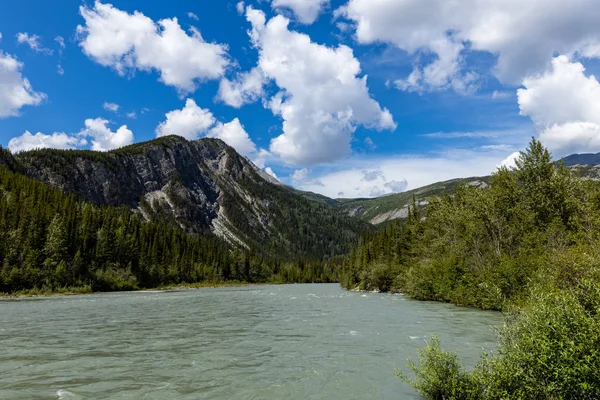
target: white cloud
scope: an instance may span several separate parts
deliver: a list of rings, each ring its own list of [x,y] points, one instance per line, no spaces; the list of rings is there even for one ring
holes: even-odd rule
[[[137,119],[137,113],[135,111],[131,111],[133,112],[126,113],[126,117],[130,119]]]
[[[0,49],[0,119],[2,118],[19,115],[19,111],[23,106],[32,105],[39,105],[47,96],[43,93],[35,92],[32,87],[28,79],[22,76],[21,71],[23,67],[23,63],[19,62],[16,57],[3,53]]]
[[[25,131],[21,136],[12,138],[8,143],[8,147],[13,153],[18,152],[46,148],[69,149],[73,149],[78,146],[86,144],[85,140],[72,136],[70,136],[65,133],[55,133],[48,135],[39,132],[33,135],[28,131]]]
[[[241,15],[245,14],[244,13],[245,7],[244,1],[239,1],[236,5],[236,9],[238,14]]]
[[[278,180],[279,180],[279,179],[275,173],[272,169],[273,168],[268,167],[266,169],[265,167],[265,172],[271,176],[272,177]]]
[[[199,17],[194,13],[192,12],[188,12],[187,15],[190,19],[192,19],[196,21],[199,21]]]
[[[492,98],[493,100],[497,100],[506,99],[512,97],[513,94],[509,92],[505,91],[502,91],[494,90],[492,94]]]
[[[41,37],[37,35],[33,34],[34,35],[30,35],[26,32],[16,34],[18,44],[27,44],[30,48],[36,52],[41,53],[47,55],[53,55],[53,50],[43,47],[41,43]]]
[[[593,75],[585,76],[585,69],[580,62],[571,62],[567,56],[559,56],[552,61],[552,70],[540,75],[527,78],[523,81],[524,88],[519,89],[517,93],[521,114],[530,117],[541,132],[539,139],[553,152],[555,157],[561,157],[576,152],[600,152],[600,83]]]
[[[134,136],[132,131],[128,129],[126,125],[121,126],[114,132],[108,127],[109,121],[101,118],[97,118],[93,119],[85,119],[85,127],[79,134],[79,136],[91,138],[92,150],[99,151],[106,151],[126,146],[132,144],[134,141]]]
[[[394,180],[386,183],[384,185],[386,188],[390,189],[392,193],[400,193],[405,191],[408,186],[408,183],[406,179],[403,179],[399,181]]]
[[[297,19],[304,24],[311,24],[315,22],[322,10],[329,4],[329,0],[272,0],[272,7],[275,9],[288,9],[292,10]]]
[[[106,151],[132,144],[134,140],[133,132],[124,125],[119,128],[114,132],[108,127],[109,121],[101,118],[85,119],[85,126],[80,132],[73,134],[59,133],[59,132],[48,135],[39,132],[33,135],[27,130],[23,135],[13,138],[9,141],[9,149],[14,152],[43,148],[74,149],[89,145],[87,138],[91,138],[91,149],[97,151]]]
[[[56,36],[54,39],[58,44],[61,49],[64,49],[66,47],[65,44],[64,38],[61,36]]]
[[[373,129],[396,129],[391,112],[382,108],[370,95],[366,82],[366,76],[360,77],[360,64],[349,47],[343,45],[333,48],[312,42],[308,35],[288,30],[289,19],[278,15],[267,22],[264,12],[247,7],[246,17],[253,27],[249,33],[254,45],[259,51],[259,68],[266,79],[274,81],[281,90],[266,103],[273,113],[283,118],[283,133],[271,141],[270,151],[287,163],[298,165],[309,165],[336,160],[349,154],[352,135],[358,124]]]
[[[174,110],[165,114],[166,120],[160,123],[156,129],[156,135],[159,137],[173,134],[181,136],[189,140],[194,140],[204,136],[218,138],[235,148],[240,153],[260,160],[265,158],[267,154],[257,153],[256,147],[245,130],[238,118],[236,118],[227,123],[218,122],[210,110],[199,107],[193,99],[187,99],[184,108],[180,110]],[[259,161],[260,167],[264,167],[264,161]]]
[[[466,53],[474,51],[488,52],[497,57],[494,73],[501,81],[517,84],[526,76],[540,72],[546,68],[554,54],[571,54],[578,52],[587,57],[600,57],[600,11],[597,0],[577,0],[573,2],[558,0],[529,0],[525,2],[517,0],[491,1],[473,0],[454,1],[438,0],[425,1],[416,0],[349,0],[347,4],[335,12],[336,16],[342,16],[355,23],[356,38],[361,43],[389,43],[412,54],[433,53],[437,59],[425,67],[417,66],[406,87],[408,89],[419,83],[427,89],[454,87],[451,83],[455,78],[468,77],[469,71],[465,70],[464,57]],[[430,76],[424,72],[432,68]]]
[[[585,153],[589,152],[594,153],[600,152],[600,124],[593,122],[572,122],[559,125],[558,124],[544,130],[539,136],[539,140],[553,152],[554,159],[576,153]]]
[[[363,181],[371,182],[379,179],[380,178],[384,180],[385,180],[385,176],[381,170],[377,169],[378,170],[367,171],[363,171]]]
[[[96,1],[92,9],[81,5],[80,12],[86,23],[77,27],[77,31],[80,45],[87,56],[102,65],[114,68],[120,75],[137,70],[148,71],[155,70],[160,73],[160,79],[164,84],[175,87],[182,93],[193,92],[201,81],[221,78],[228,63],[226,45],[205,42],[198,30],[192,27],[189,34],[182,30],[176,18],[159,20],[157,23],[136,10],[132,15],[107,4]]]
[[[373,141],[370,137],[366,137],[364,140],[364,142],[371,150],[375,150],[377,147]]]
[[[305,168],[301,169],[299,169],[294,171],[290,177],[295,182],[300,182],[305,181],[308,177],[309,170]]]
[[[267,162],[273,158],[273,156],[270,152],[265,149],[260,148],[256,153],[250,155],[251,159],[252,162],[257,166],[262,169],[264,169]]]
[[[120,106],[118,104],[111,102],[106,102],[103,104],[103,108],[108,111],[115,112],[115,113],[119,110]]]
[[[506,151],[491,150],[489,151],[455,151],[450,153],[429,155],[420,157],[410,156],[404,156],[369,158],[356,158],[337,165],[335,170],[313,171],[312,176],[300,182],[293,182],[299,189],[316,192],[331,197],[345,197],[349,198],[372,197],[415,189],[429,184],[461,177],[485,176],[495,171],[499,161],[506,157]],[[364,179],[365,171],[381,170],[381,174],[377,179],[369,181]]]
[[[460,66],[465,63],[462,54],[465,45],[451,41],[449,38],[445,37],[441,39],[433,41],[430,45],[430,51],[437,55],[437,59],[424,67],[416,66],[412,73],[405,79],[399,79],[394,82],[398,89],[411,92],[418,92],[444,90],[451,88],[459,93],[469,93],[474,92],[477,88],[477,82],[478,77],[476,73],[470,71],[464,72]]]
[[[238,118],[235,119],[227,123],[218,123],[207,133],[207,137],[218,138],[234,148],[241,154],[248,155],[256,152],[256,147],[241,124]]]
[[[264,78],[260,69],[258,68],[254,68],[248,72],[238,74],[237,78],[233,81],[223,78],[220,83],[217,99],[232,107],[239,108],[245,104],[254,102],[263,95],[263,90]]]
[[[57,67],[57,73],[60,75],[64,75],[65,72],[64,69],[61,64],[58,64]]]
[[[291,179],[293,183],[299,186],[323,187],[325,185],[321,181],[317,179],[313,179],[309,177],[311,171],[306,168],[296,170],[291,174],[289,178]]]
[[[166,120],[160,123],[156,130],[157,136],[178,135],[190,140],[194,140],[205,134],[216,122],[216,120],[211,112],[207,109],[203,109],[198,106],[193,99],[187,99],[184,108],[180,110],[175,110],[171,111],[166,114]]]

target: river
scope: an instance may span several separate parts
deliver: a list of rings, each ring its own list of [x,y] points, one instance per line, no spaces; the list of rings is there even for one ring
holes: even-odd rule
[[[494,350],[496,339],[493,327],[503,323],[501,314],[456,307],[448,304],[414,301],[399,295],[347,292],[335,284],[311,285],[254,286],[163,292],[113,293],[0,301],[0,399],[397,399],[418,398],[412,388],[394,377],[393,368],[407,369],[407,358],[416,358],[416,348],[422,347],[427,336],[437,332],[445,348],[457,351],[468,364],[475,365],[483,349]]]

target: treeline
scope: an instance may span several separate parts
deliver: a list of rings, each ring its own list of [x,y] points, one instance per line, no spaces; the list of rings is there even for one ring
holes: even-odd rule
[[[286,261],[265,257],[251,251],[235,251],[209,232],[202,234],[187,234],[183,230],[168,224],[143,221],[141,217],[124,207],[99,207],[83,201],[72,195],[67,195],[40,182],[9,170],[0,165],[0,292],[10,293],[30,290],[55,291],[67,288],[81,288],[92,291],[129,290],[202,282],[326,282],[337,281],[338,266],[335,260],[321,261],[306,260]]]
[[[430,399],[600,399],[600,246],[600,185],[594,181],[581,179],[572,171],[553,162],[550,153],[534,139],[525,153],[521,153],[515,169],[500,168],[492,177],[488,188],[480,189],[466,186],[432,200],[422,216],[414,205],[406,223],[392,223],[376,234],[364,236],[359,245],[344,262],[342,281],[345,286],[368,290],[401,291],[417,299],[435,300],[482,308],[510,311],[507,323],[501,332],[499,350],[492,356],[484,356],[474,371],[465,371],[455,354],[443,351],[435,338],[420,353],[419,364],[411,363],[415,379],[399,374]]]
[[[503,310],[508,305],[521,303],[529,297],[530,289],[546,281],[556,274],[567,275],[559,279],[567,279],[571,270],[563,268],[565,254],[583,252],[591,257],[596,257],[600,236],[600,185],[594,181],[581,179],[571,170],[553,163],[549,152],[537,141],[533,141],[528,149],[517,162],[517,168],[513,170],[501,168],[492,176],[488,187],[479,189],[467,184],[450,193],[431,199],[423,216],[413,204],[406,221],[390,223],[376,233],[364,233],[359,244],[345,261],[341,278],[343,286],[349,288],[358,287],[365,290],[400,291],[417,299],[441,301],[487,309]]]

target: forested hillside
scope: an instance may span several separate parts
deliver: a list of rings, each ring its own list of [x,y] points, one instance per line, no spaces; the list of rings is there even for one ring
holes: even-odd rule
[[[526,152],[521,154],[515,170],[501,168],[491,177],[488,187],[478,189],[466,184],[450,193],[433,198],[423,214],[413,203],[406,223],[393,222],[374,234],[363,235],[359,245],[345,261],[341,279],[344,287],[368,290],[400,291],[416,299],[444,301],[466,306],[509,311],[511,316],[502,331],[498,354],[484,358],[474,371],[465,371],[455,355],[441,350],[439,341],[435,338],[421,351],[419,364],[412,364],[415,379],[400,376],[409,381],[425,396],[432,399],[591,399],[600,397],[600,287],[600,186],[596,181],[580,179],[576,171],[554,163],[549,152],[534,139]]]
[[[307,260],[301,259],[287,261],[259,255],[254,251],[243,249],[231,251],[231,246],[207,231],[200,234],[190,234],[176,226],[161,222],[147,222],[126,207],[97,206],[52,188],[43,183],[13,172],[0,165],[0,292],[9,293],[33,289],[46,292],[71,288],[90,291],[125,290],[202,282],[224,282],[233,280],[251,282],[327,282],[337,280],[337,269],[334,261]]]
[[[45,149],[19,153],[12,158],[27,175],[97,205],[124,206],[137,211],[146,219],[183,228],[186,232],[202,234],[209,230],[235,248],[241,250],[251,250],[266,256],[287,260],[331,258],[345,254],[356,244],[360,232],[368,228],[368,224],[348,216],[327,204],[309,199],[288,188],[266,179],[256,166],[222,141],[208,138],[192,141],[176,136],[169,136],[107,152]]]

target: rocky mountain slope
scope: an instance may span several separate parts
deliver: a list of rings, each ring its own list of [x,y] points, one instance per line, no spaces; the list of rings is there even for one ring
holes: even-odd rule
[[[407,217],[409,204],[412,204],[413,196],[418,206],[425,207],[428,203],[428,199],[432,196],[438,195],[445,191],[451,191],[458,186],[466,183],[472,185],[480,187],[486,187],[489,177],[473,177],[471,178],[462,178],[436,183],[419,188],[400,193],[388,195],[376,198],[364,199],[338,199],[338,208],[349,216],[356,217],[375,225],[394,219],[403,219]]]
[[[269,179],[249,161],[219,139],[204,139],[189,141],[177,136],[170,136],[104,153],[89,151],[44,149],[20,153],[14,156],[18,165],[27,175],[67,192],[76,194],[93,203],[114,206],[124,205],[142,214],[146,219],[176,224],[187,231],[201,233],[210,230],[233,246],[289,258],[298,256],[316,258],[339,255],[349,250],[367,224],[340,212],[336,209],[308,199]]]

